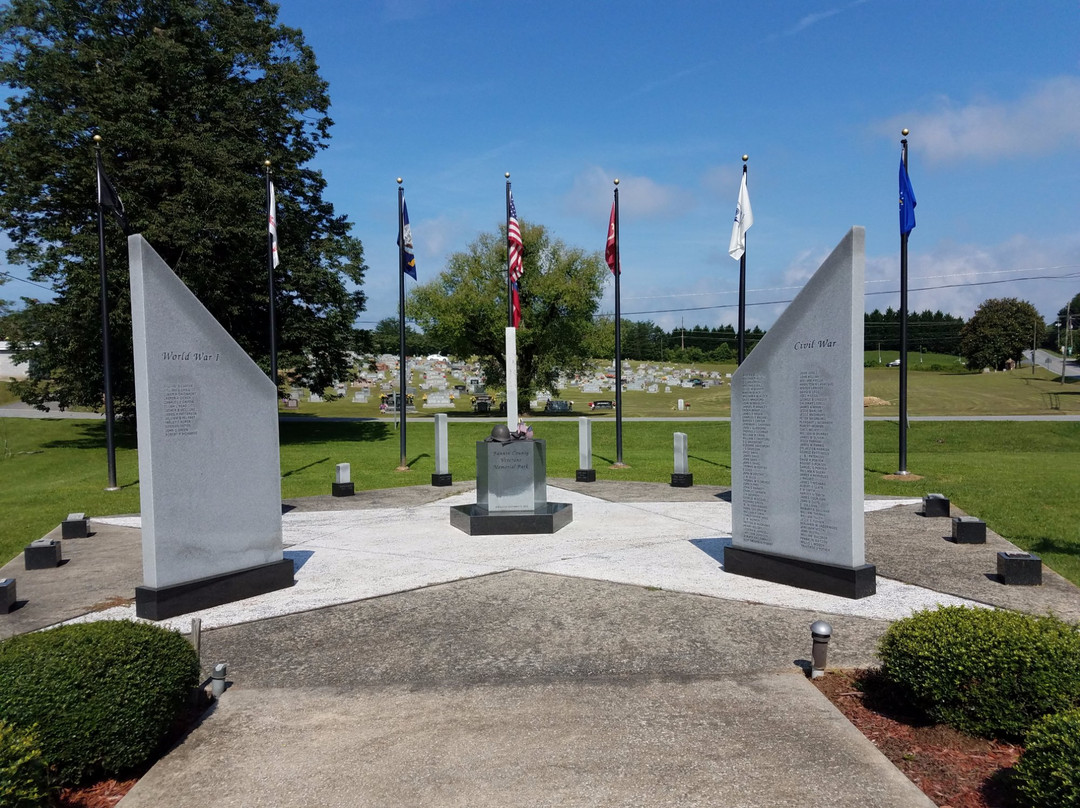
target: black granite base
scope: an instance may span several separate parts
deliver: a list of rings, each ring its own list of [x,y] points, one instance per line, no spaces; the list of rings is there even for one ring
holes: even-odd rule
[[[586,482],[590,483],[596,481],[596,469],[578,469],[576,471],[575,478],[576,482]]]
[[[136,615],[141,618],[152,620],[160,620],[252,597],[292,586],[294,582],[294,563],[292,559],[284,559],[280,561],[160,588],[140,586],[135,589]]]
[[[61,524],[61,539],[87,538],[89,534],[89,520],[85,518],[69,519],[64,520]]]
[[[965,517],[957,516],[952,518],[952,540],[958,544],[986,544],[986,527],[985,522],[974,517]]]
[[[552,503],[548,502],[532,511],[508,511],[490,512],[484,507],[476,505],[451,506],[450,521],[452,526],[470,535],[533,534],[554,533],[571,522],[573,518],[572,505],[568,503]]]
[[[56,540],[39,539],[24,548],[24,565],[26,570],[34,570],[55,568],[60,565],[62,559],[61,554],[61,542]]]
[[[431,476],[431,485],[437,487],[444,487],[452,485],[452,474],[448,473],[444,474],[439,474],[433,473]]]
[[[0,614],[6,614],[14,608],[16,603],[16,579],[12,578],[4,578],[0,580]]]
[[[1040,557],[1030,553],[1001,551],[997,553],[997,573],[1001,582],[1007,585],[1017,585],[1036,586],[1042,584],[1042,563]]]
[[[340,483],[334,482],[332,485],[332,496],[337,497],[343,497],[354,496],[355,493],[354,482]]]
[[[852,568],[791,558],[763,552],[729,546],[724,548],[724,558],[723,567],[726,572],[852,599],[859,599],[876,593],[876,569],[874,565],[866,564]]]
[[[672,473],[670,486],[672,487],[688,488],[693,486],[693,473]]]
[[[923,500],[923,508],[922,515],[926,517],[950,517],[950,500],[940,494],[927,494]]]

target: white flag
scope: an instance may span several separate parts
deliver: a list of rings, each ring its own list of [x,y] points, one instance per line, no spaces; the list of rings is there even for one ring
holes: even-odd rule
[[[745,233],[753,225],[753,216],[747,189],[746,174],[744,170],[742,177],[729,248],[729,255],[734,259],[739,260],[745,252]]]
[[[279,257],[276,221],[276,206],[275,189],[272,181],[270,184],[270,207],[268,217],[268,226],[271,239],[271,247],[273,267],[277,267],[280,261]]]

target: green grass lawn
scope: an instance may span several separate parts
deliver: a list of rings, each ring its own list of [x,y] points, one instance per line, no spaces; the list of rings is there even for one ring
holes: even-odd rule
[[[1040,554],[1048,565],[1080,585],[1080,423],[972,422],[914,422],[909,432],[907,468],[924,479],[913,482],[890,482],[881,478],[897,469],[897,431],[894,422],[867,422],[865,429],[866,493],[913,497],[939,491],[964,510],[985,520],[990,528],[1022,547]],[[119,492],[104,493],[106,470],[103,422],[0,418],[0,511],[6,516],[0,525],[0,560],[10,560],[29,542],[55,527],[69,512],[83,511],[92,516],[139,512],[137,455],[133,435],[119,429],[117,459]],[[399,437],[392,422],[282,422],[281,430],[282,495],[288,497],[328,494],[337,462],[349,462],[357,489],[429,484],[434,467],[432,423],[410,420],[407,431],[410,472],[394,472],[399,460]],[[606,418],[594,422],[594,464],[598,478],[669,482],[672,469],[672,433],[681,430],[689,435],[691,469],[697,484],[730,485],[730,430],[727,422],[624,423],[623,435],[625,470],[610,469],[615,459],[614,421]],[[536,423],[537,436],[547,440],[550,477],[572,477],[577,467],[577,423],[572,419]],[[490,433],[491,424],[465,420],[450,422],[450,465],[455,481],[475,478],[475,442]]]

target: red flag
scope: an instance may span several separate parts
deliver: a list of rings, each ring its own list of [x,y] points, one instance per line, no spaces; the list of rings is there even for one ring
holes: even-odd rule
[[[617,251],[616,236],[616,208],[613,202],[609,224],[609,228],[606,246],[605,256],[606,262],[613,274],[619,274],[616,265],[616,255]]]

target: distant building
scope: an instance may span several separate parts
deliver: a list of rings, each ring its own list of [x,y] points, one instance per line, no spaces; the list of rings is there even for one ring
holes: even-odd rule
[[[0,382],[6,382],[13,378],[22,380],[26,378],[26,367],[25,363],[16,364],[13,358],[14,351],[8,342],[0,341]]]

